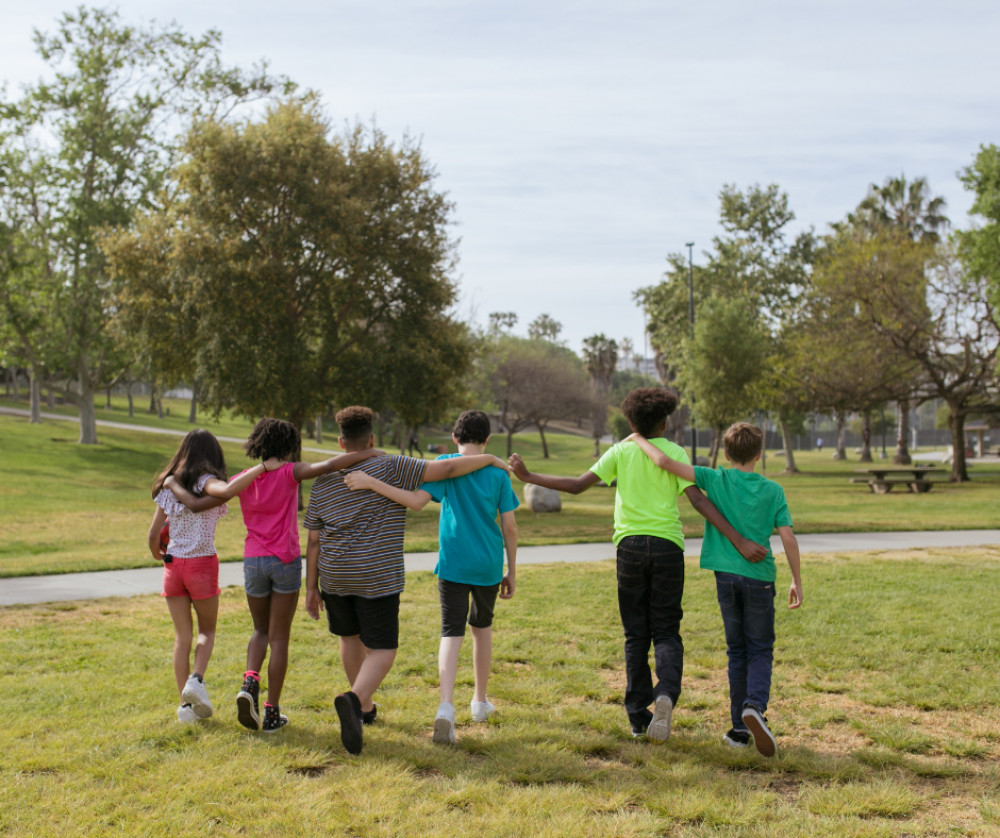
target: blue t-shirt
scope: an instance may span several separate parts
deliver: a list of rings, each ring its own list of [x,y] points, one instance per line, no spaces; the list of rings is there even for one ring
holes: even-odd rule
[[[421,488],[442,505],[439,523],[439,558],[435,572],[440,579],[456,583],[487,586],[499,584],[503,577],[503,537],[496,519],[498,514],[513,511],[519,505],[507,473],[499,468],[487,467],[460,477],[422,484]],[[463,455],[447,454],[436,459],[444,459]]]

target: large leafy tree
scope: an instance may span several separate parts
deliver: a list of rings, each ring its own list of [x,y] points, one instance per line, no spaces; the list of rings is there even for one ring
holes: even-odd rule
[[[3,104],[0,135],[6,154],[20,153],[26,162],[10,174],[14,189],[7,188],[4,204],[26,193],[33,197],[32,245],[44,255],[45,270],[36,279],[53,298],[49,318],[25,333],[25,350],[40,356],[45,352],[49,366],[65,368],[72,385],[64,387],[64,395],[79,406],[82,443],[97,442],[94,396],[126,363],[108,326],[114,292],[105,257],[97,243],[101,229],[129,225],[138,211],[149,206],[161,189],[173,163],[179,126],[192,114],[223,113],[242,101],[269,92],[274,83],[262,69],[246,74],[223,67],[219,58],[220,33],[211,31],[200,37],[190,37],[173,25],[141,27],[124,24],[115,11],[82,8],[62,16],[53,34],[35,33],[37,51],[53,70],[51,77],[27,89],[21,101]]]
[[[450,274],[453,247],[446,234],[450,203],[433,186],[434,174],[417,147],[408,141],[395,148],[379,131],[356,129],[332,136],[315,99],[306,97],[272,106],[263,119],[239,124],[217,120],[200,121],[189,135],[177,177],[177,195],[170,207],[107,244],[113,253],[144,252],[155,257],[164,251],[183,311],[197,312],[197,334],[190,348],[206,405],[217,412],[228,407],[247,417],[280,416],[300,426],[336,403],[365,402],[380,410],[393,410],[414,425],[452,409],[453,379],[460,379],[467,359],[465,332],[446,314],[456,297]]]
[[[902,175],[887,178],[882,186],[872,185],[854,213],[848,216],[848,226],[872,233],[893,230],[915,241],[937,243],[950,222],[945,214],[945,200],[939,196],[932,196],[926,179],[922,177],[909,181]],[[898,394],[897,448],[892,462],[899,464],[907,464],[913,461],[909,453],[910,393],[903,387]]]
[[[962,171],[962,184],[975,195],[970,213],[978,218],[979,224],[971,230],[958,232],[959,251],[969,274],[985,280],[993,306],[1000,311],[1000,148],[996,145],[983,145],[980,149],[973,163]]]

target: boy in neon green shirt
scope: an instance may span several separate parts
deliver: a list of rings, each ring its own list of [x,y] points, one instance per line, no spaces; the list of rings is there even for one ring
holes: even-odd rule
[[[700,567],[715,571],[718,598],[726,635],[732,728],[723,739],[733,747],[746,746],[752,736],[756,749],[766,757],[776,754],[776,741],[764,717],[770,695],[774,638],[775,560],[769,548],[763,561],[751,562],[735,551],[710,522],[706,524]],[[723,436],[724,453],[732,468],[715,470],[691,465],[636,432],[626,441],[635,441],[650,461],[682,481],[694,481],[726,518],[733,521],[755,541],[768,544],[773,528],[778,530],[792,574],[788,608],[796,609],[803,603],[799,552],[782,486],[753,472],[762,452],[764,435],[758,427],[743,422],[732,425]]]
[[[748,560],[764,558],[765,548],[742,537],[691,481],[682,479],[655,467],[638,447],[622,443],[612,447],[587,472],[575,478],[530,473],[517,453],[508,460],[512,471],[522,481],[577,495],[599,482],[611,485],[617,481],[613,541],[616,546],[619,609],[625,636],[626,687],[625,704],[633,735],[663,743],[670,735],[672,712],[680,694],[683,663],[683,645],[680,633],[684,576],[684,540],[677,507],[678,496],[683,492],[697,511],[725,535]],[[676,395],[664,389],[650,387],[634,390],[625,398],[621,409],[633,430],[648,438],[657,449],[687,462],[683,449],[663,438],[667,418],[677,405]],[[654,649],[657,686],[653,686],[648,657],[651,643]]]

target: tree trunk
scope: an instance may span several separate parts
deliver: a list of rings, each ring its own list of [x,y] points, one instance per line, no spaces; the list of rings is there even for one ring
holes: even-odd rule
[[[795,463],[792,439],[786,420],[779,414],[778,421],[781,432],[785,456],[785,474],[794,474],[799,472]]]
[[[904,399],[897,402],[899,414],[898,420],[896,452],[892,461],[895,464],[907,465],[913,463],[909,451],[910,419],[910,404],[909,399]]]
[[[128,414],[130,418],[134,417],[134,405],[133,386],[133,382],[129,381],[126,386],[126,392],[128,403]]]
[[[110,386],[106,388],[106,409],[111,409],[112,405],[111,398],[112,395]]]
[[[508,425],[508,430],[506,435],[507,443],[506,449],[508,458],[512,455],[513,451],[512,442],[513,435],[513,431],[509,429]]]
[[[836,411],[836,447],[834,459],[840,461],[846,461],[847,457],[846,446],[846,416],[844,411]]]
[[[717,427],[713,429],[710,456],[711,469],[717,468],[720,443],[725,428]]]
[[[197,383],[196,382],[192,384],[192,394],[190,402],[188,420],[189,424],[196,424],[197,420],[198,388]]]
[[[536,425],[540,435],[543,453],[543,459],[549,459],[549,452],[545,432],[545,427],[544,422]]]
[[[15,366],[13,369],[13,374],[12,378],[13,386],[13,399],[16,403],[19,399],[19,385],[18,381],[19,373],[19,368]]]
[[[600,457],[600,447],[599,449],[600,438],[596,436],[594,438],[594,446],[593,457],[596,459]]]
[[[40,407],[41,394],[40,379],[38,374],[32,369],[29,380],[29,402],[30,424],[41,424],[41,405]]]
[[[957,410],[950,404],[948,422],[951,433],[953,453],[952,464],[952,471],[949,482],[965,482],[969,481],[965,452],[965,439],[964,432],[965,414]]]
[[[321,415],[317,415],[315,418],[314,427],[314,438],[317,445],[322,445],[323,439],[323,428],[322,424],[323,420]]]
[[[871,451],[871,419],[870,412],[864,412],[862,418],[862,451],[859,460],[862,463],[869,463],[873,462]]]
[[[96,412],[94,400],[95,393],[86,377],[81,375],[78,408],[80,423],[80,435],[79,444],[94,445],[98,444],[96,428]]]
[[[47,406],[50,411],[55,409],[55,391],[51,376],[47,376],[46,384],[47,388]]]
[[[155,382],[150,382],[150,401],[147,413],[152,414],[156,413],[157,409],[156,386]]]

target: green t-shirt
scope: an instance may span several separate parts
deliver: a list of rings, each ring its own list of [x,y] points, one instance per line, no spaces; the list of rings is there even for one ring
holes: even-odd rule
[[[793,526],[782,486],[762,475],[733,468],[717,468],[695,467],[696,484],[715,505],[721,513],[742,536],[768,547],[767,558],[755,564],[747,561],[713,525],[706,521],[700,564],[701,568],[740,575],[763,581],[774,581],[776,577],[775,559],[769,548],[770,537],[775,527]]]
[[[610,485],[617,479],[615,503],[613,541],[616,546],[623,537],[637,535],[655,536],[672,541],[683,549],[684,539],[677,504],[679,493],[693,484],[657,467],[635,443],[620,443],[607,450],[590,469],[605,483]],[[663,438],[649,440],[671,458],[686,464],[690,462],[683,448]]]

